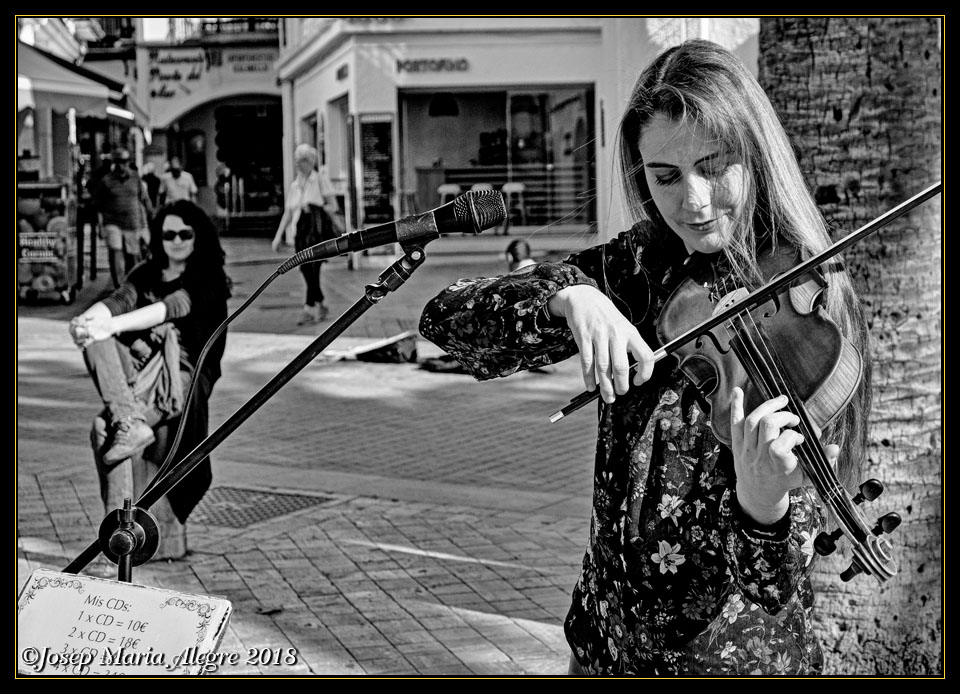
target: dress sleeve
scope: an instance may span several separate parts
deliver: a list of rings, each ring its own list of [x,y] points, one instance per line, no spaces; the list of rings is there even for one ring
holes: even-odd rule
[[[799,583],[813,567],[815,556],[813,544],[816,536],[825,524],[823,511],[813,491],[807,488],[791,490],[789,512],[773,526],[758,526],[740,507],[734,491],[728,489],[722,502],[722,513],[726,527],[724,550],[738,586],[755,602],[770,614],[775,614],[784,607],[796,592]]]
[[[584,284],[603,289],[608,255],[617,256],[630,232],[603,246],[594,247],[570,256],[563,262],[538,263],[495,278],[462,279],[447,288],[427,304],[421,317],[420,333],[452,355],[480,381],[560,361],[577,353],[577,346],[564,320],[550,316],[546,303],[560,290],[569,286]]]

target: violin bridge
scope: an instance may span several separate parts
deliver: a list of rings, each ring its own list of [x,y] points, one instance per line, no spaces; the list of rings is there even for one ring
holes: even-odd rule
[[[710,298],[715,304],[713,315],[717,315],[748,295],[750,293],[744,288],[737,288],[727,293],[721,294],[715,294],[717,289],[716,285],[711,293]]]

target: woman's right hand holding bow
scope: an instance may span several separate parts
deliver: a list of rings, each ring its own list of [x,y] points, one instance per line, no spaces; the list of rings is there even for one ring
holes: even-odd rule
[[[606,403],[613,403],[618,395],[626,394],[630,385],[630,355],[638,362],[632,383],[639,386],[651,377],[655,363],[653,353],[636,328],[614,305],[608,297],[592,286],[584,284],[570,286],[560,290],[548,301],[547,308],[552,316],[565,318],[579,350],[584,382],[587,389],[592,390],[599,386],[601,396]]]

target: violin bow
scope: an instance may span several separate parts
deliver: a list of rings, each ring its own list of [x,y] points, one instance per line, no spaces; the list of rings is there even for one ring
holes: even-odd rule
[[[927,188],[833,244],[820,253],[799,264],[702,323],[690,329],[654,352],[654,363],[658,362],[684,344],[703,335],[735,315],[753,308],[766,301],[782,288],[834,256],[913,209],[942,191],[942,181]],[[599,387],[589,391],[585,391],[571,399],[568,405],[550,416],[550,422],[554,423],[598,398],[600,394]],[[631,372],[636,364],[631,364]]]

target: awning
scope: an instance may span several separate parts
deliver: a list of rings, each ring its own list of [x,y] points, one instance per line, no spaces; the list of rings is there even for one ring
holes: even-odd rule
[[[147,113],[134,98],[132,94],[125,93],[119,98],[111,98],[110,100],[112,105],[129,113],[129,116],[124,116],[125,118],[133,121],[142,129],[148,128],[150,120]]]
[[[26,108],[46,106],[59,112],[65,112],[70,108],[76,108],[78,116],[93,116],[127,121],[144,129],[149,127],[150,117],[129,91],[129,87],[124,83],[87,67],[74,64],[60,57],[20,42],[18,46],[18,113]]]
[[[51,55],[18,41],[17,58],[18,90],[18,113],[27,107],[46,108],[65,113],[71,108],[75,108],[78,115],[90,115],[105,116],[112,92],[108,86],[83,74],[68,62],[61,59],[53,60]]]

